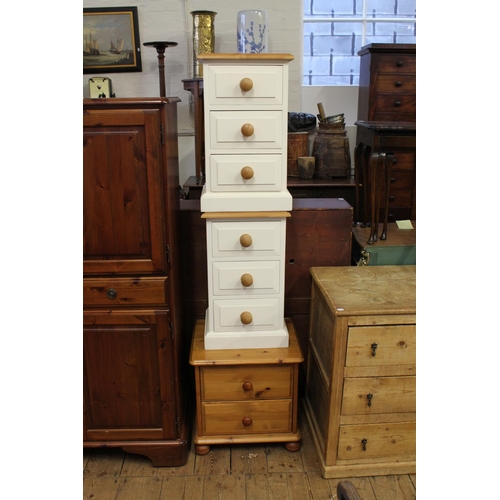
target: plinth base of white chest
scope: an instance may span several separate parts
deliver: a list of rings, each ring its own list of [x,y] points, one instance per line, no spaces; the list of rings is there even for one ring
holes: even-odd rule
[[[283,318],[280,322],[280,327],[275,329],[262,329],[256,330],[252,325],[246,325],[235,327],[234,331],[215,331],[211,330],[212,320],[212,312],[210,308],[206,311],[205,325],[204,344],[205,350],[230,349],[244,349],[267,348],[285,348],[289,346],[289,335],[286,323]]]
[[[286,190],[279,192],[226,192],[222,193],[208,192],[204,185],[200,202],[200,207],[202,212],[230,212],[273,211],[285,211],[292,210],[293,200],[291,194]]]

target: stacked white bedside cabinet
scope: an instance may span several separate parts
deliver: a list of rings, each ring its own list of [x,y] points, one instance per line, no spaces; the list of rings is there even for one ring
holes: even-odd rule
[[[208,299],[204,340],[205,349],[278,348],[289,347],[289,335],[284,316],[284,292],[286,220],[292,207],[292,198],[287,188],[288,68],[288,63],[294,59],[291,54],[231,54],[214,53],[200,55],[204,76],[205,164],[206,180],[201,197],[201,209],[207,225]]]

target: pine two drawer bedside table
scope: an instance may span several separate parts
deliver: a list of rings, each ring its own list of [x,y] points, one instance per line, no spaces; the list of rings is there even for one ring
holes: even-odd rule
[[[416,266],[389,266],[368,267],[311,267],[312,283],[311,314],[306,386],[304,404],[323,476],[327,478],[351,477],[416,473]]]
[[[194,436],[195,450],[200,456],[210,452],[210,445],[236,443],[262,443],[283,442],[288,451],[299,451],[301,444],[301,437],[297,421],[298,397],[298,378],[299,366],[303,358],[292,321],[286,318],[289,335],[289,347],[279,348],[234,349],[206,350],[204,346],[205,321],[200,319],[195,324],[191,348],[190,363],[195,368],[196,398],[196,419]]]

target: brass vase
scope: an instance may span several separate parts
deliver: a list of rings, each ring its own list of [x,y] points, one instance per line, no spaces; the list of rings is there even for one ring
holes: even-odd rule
[[[201,54],[214,53],[215,41],[214,18],[217,13],[212,11],[203,11],[192,11],[191,14],[193,17],[193,78],[199,78],[203,77],[203,67],[198,60],[198,56]]]

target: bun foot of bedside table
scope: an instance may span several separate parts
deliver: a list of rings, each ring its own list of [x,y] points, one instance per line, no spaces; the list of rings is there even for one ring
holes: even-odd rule
[[[286,449],[291,452],[295,452],[299,451],[301,447],[301,442],[299,441],[294,442],[286,443],[285,446]]]
[[[198,455],[204,455],[208,454],[210,450],[210,446],[208,445],[195,445],[195,453]]]

